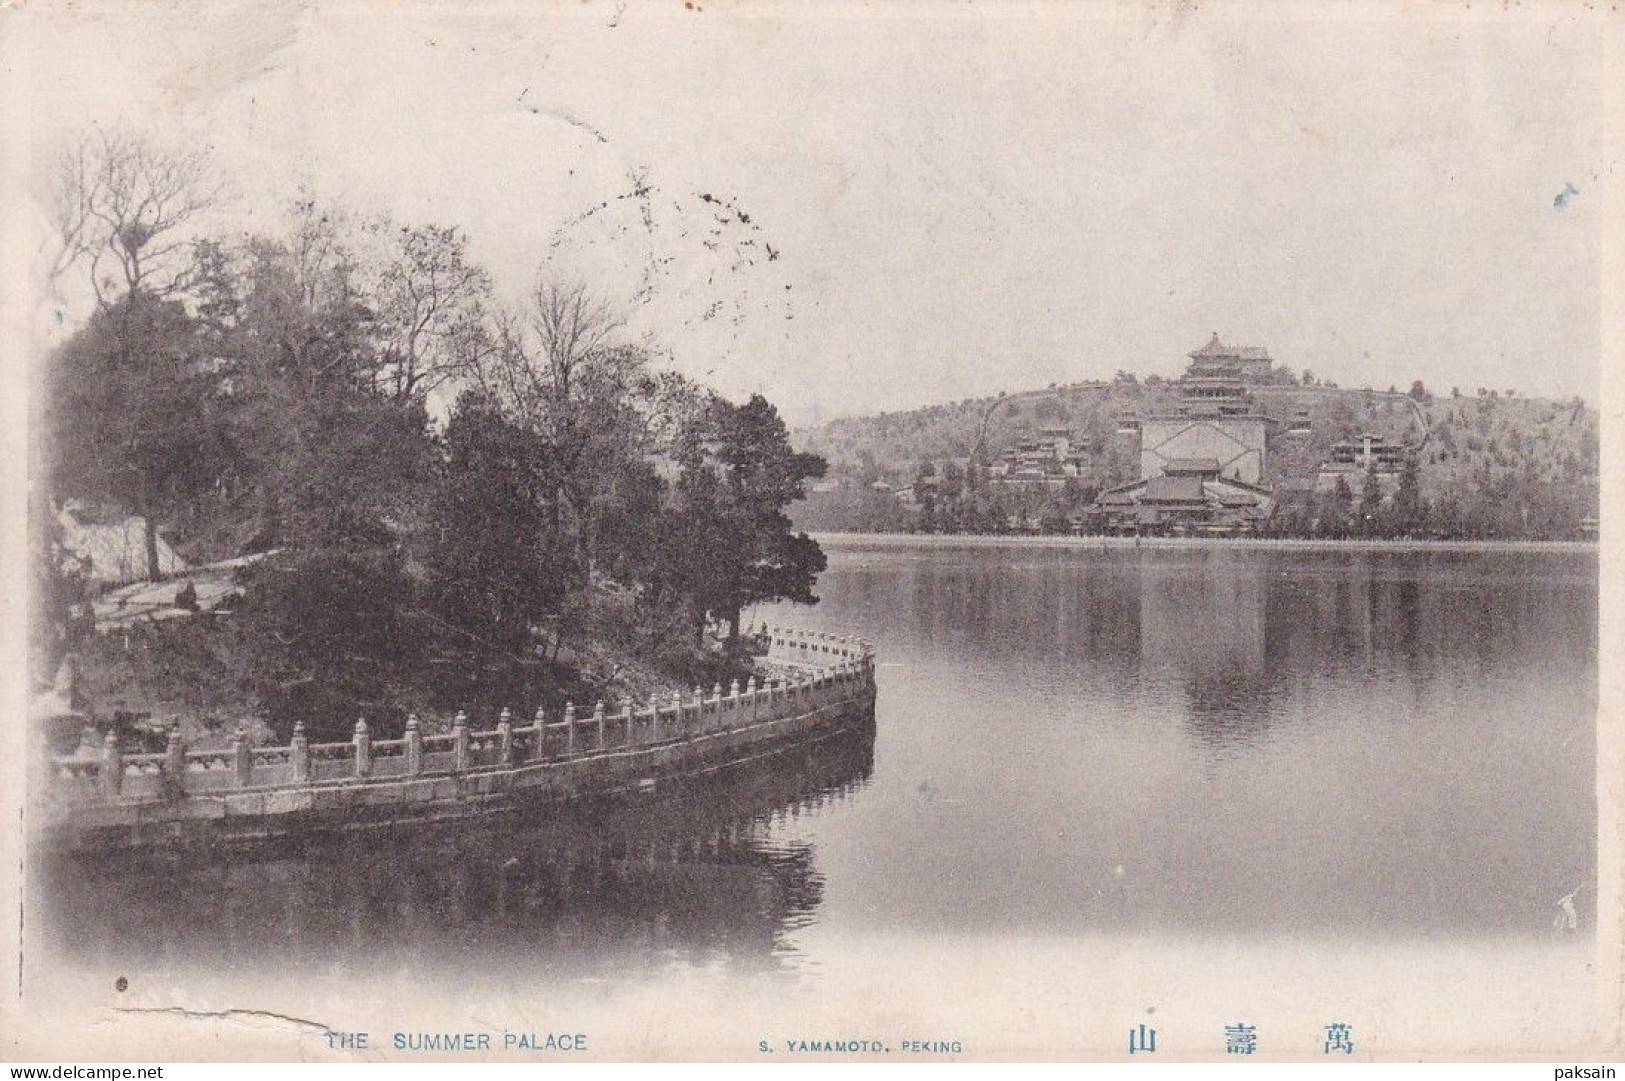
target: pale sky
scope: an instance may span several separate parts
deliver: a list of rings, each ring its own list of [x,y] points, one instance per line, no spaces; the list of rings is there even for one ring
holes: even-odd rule
[[[683,6],[584,4],[41,4],[0,17],[28,77],[36,163],[87,122],[134,126],[174,142],[207,144],[237,192],[225,224],[266,230],[297,185],[411,222],[460,224],[506,294],[519,297],[547,262],[553,274],[586,279],[671,352],[677,365],[733,394],[762,390],[796,423],[1112,375],[1118,368],[1174,375],[1212,332],[1348,386],[1512,387],[1524,393],[1597,397],[1602,189],[1615,166],[1601,121],[1604,71],[1597,27],[1567,5],[1461,19],[1430,8],[1435,21],[1342,17],[1310,22],[1316,6],[1210,7],[1176,18],[1164,7],[964,5]],[[1270,11],[1297,14],[1290,22],[1242,18]],[[639,175],[648,196],[619,200]]]

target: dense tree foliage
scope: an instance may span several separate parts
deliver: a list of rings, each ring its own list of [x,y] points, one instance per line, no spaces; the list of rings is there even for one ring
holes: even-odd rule
[[[424,612],[442,644],[437,660],[441,671],[436,685],[444,692],[465,697],[487,691],[517,693],[527,683],[527,670],[541,663],[531,649],[538,632],[561,612],[571,582],[578,578],[572,550],[547,542],[552,490],[548,475],[549,450],[534,433],[514,424],[486,395],[469,391],[460,398],[444,433],[444,460],[431,503],[424,544]]]
[[[536,705],[637,686],[641,692],[744,674],[735,642],[747,607],[779,598],[810,603],[824,556],[808,537],[793,533],[783,511],[824,468],[821,458],[793,452],[777,412],[761,397],[737,407],[660,365],[650,347],[624,340],[617,316],[584,286],[543,277],[519,308],[500,305],[460,230],[438,226],[404,227],[343,212],[300,192],[283,229],[270,235],[180,237],[192,195],[161,223],[161,251],[139,227],[113,244],[124,274],[110,279],[93,259],[99,305],[51,357],[43,387],[48,507],[73,500],[140,515],[195,561],[254,555],[239,574],[243,593],[228,626],[243,695],[283,738],[298,720],[317,738],[344,738],[360,717],[388,733],[412,710]],[[75,587],[47,530],[36,543],[44,640],[59,654]],[[135,175],[102,169],[96,154],[128,150],[117,142],[92,146],[63,169],[80,186],[64,198],[142,211],[119,187]],[[201,166],[178,158],[173,178],[143,143],[144,168],[188,194]]]
[[[811,587],[826,563],[820,548],[804,533],[793,533],[785,508],[805,495],[805,483],[824,475],[824,459],[791,449],[787,431],[774,406],[757,394],[741,407],[717,399],[688,436],[681,486],[688,516],[710,536],[692,538],[690,588],[707,615],[727,621],[731,639],[738,637],[741,612],[752,604],[783,599],[804,603],[817,602]]]
[[[1253,385],[1254,407],[1279,422],[1270,445],[1266,482],[1279,499],[1267,531],[1279,536],[1558,539],[1594,535],[1599,496],[1598,413],[1580,398],[1551,402],[1482,388],[1474,395],[1435,396],[1417,381],[1406,394],[1340,389],[1305,373],[1303,379]],[[796,525],[810,530],[904,532],[1086,532],[1100,524],[1089,512],[1095,493],[1139,476],[1131,438],[1118,435],[1117,417],[1173,412],[1179,407],[1177,383],[1092,382],[839,421],[794,433],[796,446],[818,452],[831,461],[830,482],[791,509]],[[1384,479],[1381,506],[1369,514],[1357,510],[1366,480],[1357,476],[1344,504],[1333,491],[1312,491],[1334,443],[1373,431],[1408,448],[1408,465]],[[986,471],[1004,450],[1053,424],[1071,429],[1079,475],[1054,486],[990,483]]]
[[[222,432],[195,326],[180,303],[133,291],[95,311],[82,331],[65,342],[46,374],[45,458],[52,489],[68,498],[118,502],[146,519],[146,570],[152,579],[159,576],[157,524],[213,483],[212,463],[223,453]]]

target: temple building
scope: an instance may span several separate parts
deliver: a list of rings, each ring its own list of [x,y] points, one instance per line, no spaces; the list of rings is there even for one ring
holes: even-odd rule
[[[1174,410],[1120,422],[1117,436],[1137,442],[1139,480],[1104,491],[1093,508],[1099,525],[1112,532],[1179,532],[1230,533],[1251,531],[1267,520],[1275,504],[1266,482],[1269,443],[1275,420],[1257,412],[1247,384],[1268,373],[1273,362],[1262,347],[1226,347],[1216,336],[1206,345],[1189,354],[1190,364],[1177,384],[1180,397]]]
[[[1193,369],[1209,365],[1235,369],[1243,380],[1250,383],[1268,381],[1274,363],[1265,348],[1254,346],[1228,346],[1222,343],[1216,332],[1207,344],[1189,354]]]
[[[1175,459],[1164,464],[1159,475],[1109,489],[1100,495],[1095,505],[1098,526],[1111,533],[1237,534],[1255,531],[1268,519],[1275,506],[1270,490],[1222,475],[1217,459]]]
[[[1042,428],[1036,438],[1023,440],[1002,455],[989,468],[990,475],[997,482],[1012,484],[1043,484],[1053,487],[1062,487],[1067,479],[1079,476],[1083,461],[1074,448],[1071,430],[1063,427]]]
[[[1223,345],[1215,338],[1189,355],[1191,363],[1179,382],[1180,402],[1174,412],[1142,418],[1139,423],[1140,478],[1157,477],[1169,461],[1217,459],[1221,475],[1254,486],[1263,485],[1270,433],[1275,420],[1256,412],[1246,382],[1257,374],[1260,362],[1267,373],[1271,362],[1265,350],[1251,346],[1241,351]]]
[[[1316,490],[1323,493],[1335,492],[1338,479],[1342,478],[1356,495],[1361,491],[1368,475],[1376,475],[1386,498],[1396,489],[1406,454],[1406,448],[1374,433],[1364,432],[1354,440],[1333,444],[1328,458],[1321,466],[1316,479]]]

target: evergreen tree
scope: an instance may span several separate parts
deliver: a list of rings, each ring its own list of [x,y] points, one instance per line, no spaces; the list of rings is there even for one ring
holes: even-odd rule
[[[376,375],[381,362],[371,331],[371,315],[342,250],[321,266],[298,259],[283,245],[261,241],[252,253],[252,285],[242,300],[239,337],[241,381],[236,417],[260,509],[255,546],[275,551],[245,574],[243,621],[247,642],[259,656],[258,693],[281,734],[303,719],[314,737],[343,738],[361,715],[375,725],[399,724],[403,686],[417,679],[424,642],[423,629],[413,617],[417,587],[408,571],[408,548],[421,523],[434,460],[423,404],[382,393]]]
[[[546,544],[550,485],[545,472],[546,450],[534,434],[512,423],[490,399],[476,392],[464,392],[451,415],[444,436],[444,459],[429,510],[425,542],[424,611],[436,646],[435,691],[469,703],[488,695],[517,700],[540,661],[536,651],[536,630],[557,615],[574,572],[572,551]]]
[[[214,384],[200,354],[197,326],[180,303],[133,291],[93,313],[87,325],[63,344],[47,364],[45,400],[46,454],[51,486],[59,498],[113,503],[144,518],[146,572],[154,580],[161,576],[157,542],[159,523],[210,487],[224,437],[210,397]]]
[[[1346,533],[1352,521],[1354,496],[1345,476],[1338,475],[1332,493],[1332,512],[1329,530],[1335,537]]]
[[[1394,515],[1396,527],[1402,532],[1413,533],[1421,528],[1425,514],[1420,485],[1420,466],[1416,455],[1410,454],[1405,457],[1394,499]]]
[[[1382,502],[1383,498],[1382,486],[1377,471],[1371,468],[1366,473],[1360,496],[1359,511],[1362,532],[1369,534],[1381,531],[1383,524]]]
[[[792,451],[785,426],[774,407],[759,394],[740,407],[717,399],[691,444],[681,486],[692,520],[710,531],[706,538],[698,538],[690,555],[696,570],[687,576],[701,609],[728,624],[730,641],[737,639],[742,609],[752,604],[781,599],[814,604],[813,583],[828,563],[820,547],[804,533],[793,533],[784,509],[804,495],[805,482],[823,476],[827,465],[819,456]]]

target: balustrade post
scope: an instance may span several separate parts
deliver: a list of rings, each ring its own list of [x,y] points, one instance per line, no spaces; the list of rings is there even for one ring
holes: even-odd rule
[[[165,753],[164,771],[166,784],[169,794],[174,798],[185,794],[185,769],[186,765],[184,745],[181,738],[180,727],[178,723],[170,727]]]
[[[249,787],[252,783],[252,748],[248,742],[246,728],[240,724],[232,740],[236,779],[238,787]]]
[[[681,738],[685,733],[683,718],[683,703],[681,691],[675,689],[672,693],[672,703],[674,714],[672,723],[678,737]]]
[[[422,762],[423,746],[418,717],[414,714],[409,714],[406,722],[405,738],[406,771],[409,776],[421,775],[423,766]]]
[[[575,729],[575,708],[572,700],[566,703],[564,718],[566,741],[566,756],[573,755],[575,751],[576,738]]]
[[[657,696],[652,695],[649,703],[650,719],[646,743],[658,743],[660,739],[660,720],[659,716],[660,704]]]
[[[465,772],[469,766],[469,738],[468,719],[465,711],[459,710],[454,718],[453,727],[453,750],[454,758],[453,767],[456,772]]]
[[[356,778],[364,778],[370,774],[372,764],[370,731],[364,719],[358,719],[354,731],[353,739],[354,751],[354,770]]]
[[[121,791],[123,776],[123,762],[116,729],[111,729],[104,738],[100,774],[104,794],[109,798],[116,798]]]
[[[543,708],[539,706],[535,712],[533,720],[534,740],[530,754],[532,760],[544,760],[547,756],[545,717]]]
[[[290,757],[294,781],[303,782],[310,780],[311,768],[309,745],[304,722],[301,720],[296,722],[293,730],[290,747]]]
[[[602,751],[605,747],[606,742],[604,702],[599,699],[596,703],[593,718],[596,734],[595,750]]]
[[[754,722],[759,719],[758,687],[756,676],[752,673],[747,682],[746,691],[750,706],[751,721]]]
[[[512,766],[514,757],[513,744],[512,715],[508,708],[504,708],[500,714],[497,728],[499,744],[499,763],[503,766]]]
[[[634,746],[636,741],[634,729],[635,725],[635,707],[629,700],[620,713],[620,723],[624,724],[623,733],[623,746]]]

